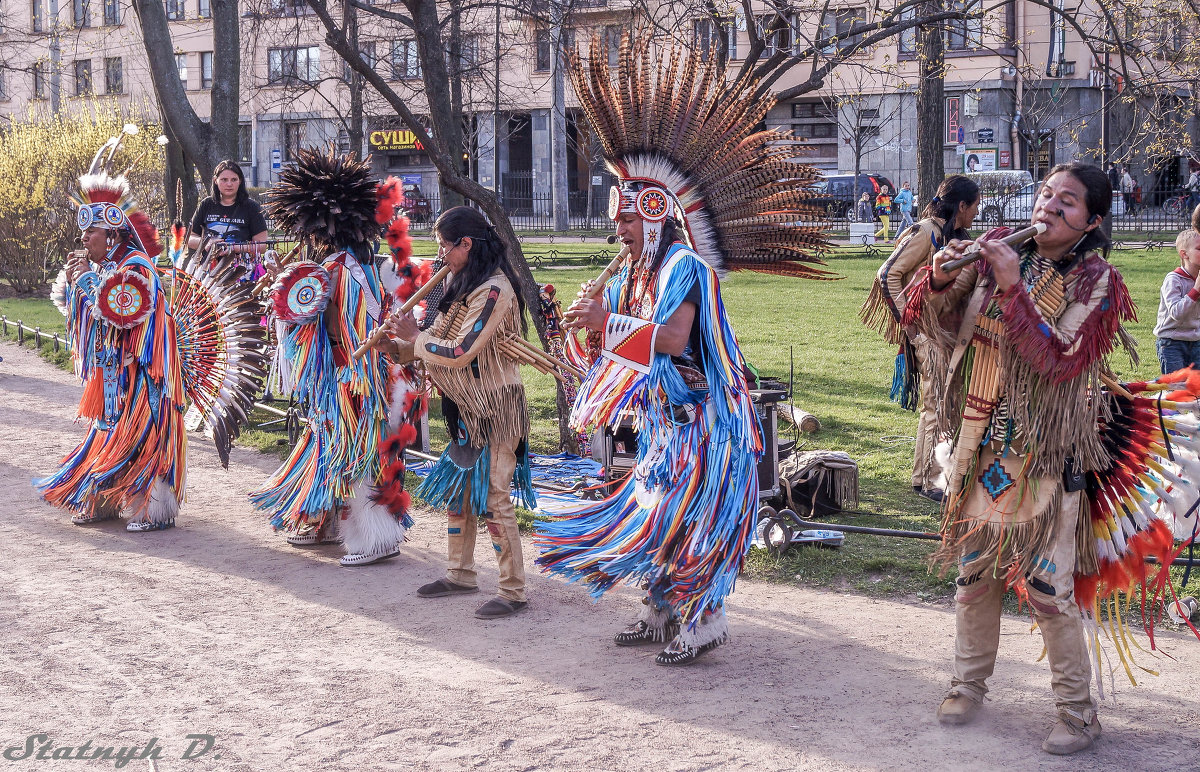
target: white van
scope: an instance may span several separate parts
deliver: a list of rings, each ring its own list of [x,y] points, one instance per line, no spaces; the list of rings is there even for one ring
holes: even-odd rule
[[[964,175],[978,184],[980,188],[980,198],[979,221],[986,226],[1021,224],[1028,223],[1032,216],[1032,208],[1038,187],[1028,170],[997,170],[967,173]]]

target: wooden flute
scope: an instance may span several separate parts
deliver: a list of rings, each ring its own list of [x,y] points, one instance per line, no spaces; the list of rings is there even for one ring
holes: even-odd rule
[[[976,261],[981,258],[981,242],[975,241],[966,249],[961,257],[943,263],[942,271],[947,273],[958,269]],[[1047,227],[1044,223],[1037,223],[1028,227],[1010,234],[998,240],[1008,245],[1016,247],[1046,231]]]
[[[630,250],[628,246],[623,246],[619,252],[597,277],[588,291],[582,296],[589,299],[594,298],[600,294],[609,278],[619,270],[622,263],[629,254]]]
[[[396,311],[392,312],[389,317],[411,311],[419,302],[442,282],[450,272],[450,267],[447,263],[440,269]],[[386,317],[364,342],[352,353],[355,359],[361,359],[386,336],[384,325],[387,321]]]

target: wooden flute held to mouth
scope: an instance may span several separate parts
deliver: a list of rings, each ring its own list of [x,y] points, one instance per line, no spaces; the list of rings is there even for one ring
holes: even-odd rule
[[[397,310],[388,315],[362,344],[353,353],[354,359],[360,359],[376,346],[386,337],[385,325],[388,319],[410,311],[448,276],[451,270],[450,265],[444,265]]]
[[[627,246],[623,246],[619,253],[610,262],[597,277],[586,293],[582,296],[589,299],[594,298],[602,292],[608,279],[619,270],[621,265],[629,254],[631,249]]]
[[[961,257],[943,263],[941,270],[947,273],[951,272],[976,261],[981,258],[981,241],[975,241],[966,249]],[[1000,239],[1001,242],[1014,247],[1018,246],[1046,231],[1047,227],[1044,223],[1036,223],[1028,227],[1010,234]]]

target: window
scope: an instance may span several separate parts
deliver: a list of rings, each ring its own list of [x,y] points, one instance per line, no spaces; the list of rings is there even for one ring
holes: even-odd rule
[[[305,15],[311,12],[305,0],[269,0],[269,7],[272,12],[289,16]]]
[[[606,54],[608,67],[616,67],[619,61],[619,55],[622,36],[622,27],[618,25],[607,25],[603,28],[602,39],[603,49]]]
[[[246,164],[250,163],[252,156],[252,146],[253,140],[252,125],[248,123],[241,123],[238,127],[238,158],[241,163]]]
[[[110,94],[118,94],[123,93],[123,74],[122,59],[118,57],[105,58],[105,93]]]
[[[200,88],[203,90],[211,90],[213,83],[213,52],[207,51],[205,52],[200,52],[200,66],[201,84]]]
[[[551,51],[550,32],[545,29],[536,31],[535,46],[535,71],[549,71],[551,67]]]
[[[7,101],[9,97],[7,86],[6,72],[0,69],[0,100]]]
[[[48,80],[47,63],[43,61],[35,62],[32,69],[33,91],[33,97],[36,99],[45,99],[47,96],[47,84]]]
[[[360,42],[359,47],[360,57],[370,70],[374,70],[377,63],[376,44],[373,40],[366,42]],[[356,73],[347,61],[344,65],[344,80],[350,81]]]
[[[917,26],[905,28],[899,35],[898,42],[898,50],[900,54],[915,54],[917,50]],[[903,22],[911,20],[915,18],[915,8],[909,7],[902,11],[898,18]]]
[[[832,123],[801,123],[792,125],[792,131],[796,138],[801,140],[816,139],[828,139],[836,136],[836,125]]]
[[[420,63],[416,41],[410,39],[394,40],[391,55],[392,79],[412,79],[421,77]]]
[[[773,23],[779,23],[774,14],[759,17],[758,22],[759,33],[764,36],[765,49],[764,54],[769,57],[781,52],[790,53],[792,48],[792,30],[793,20],[785,16],[783,26],[777,29],[769,35],[766,35],[766,29]]]
[[[197,17],[203,19],[211,18],[211,9],[210,0],[197,0]]]
[[[78,60],[73,63],[75,85],[74,96],[84,96],[92,94],[92,80],[91,59],[86,60]]]
[[[306,122],[286,122],[284,125],[284,144],[283,161],[292,161],[296,160],[296,152],[304,146],[306,130]]]
[[[103,0],[103,23],[107,26],[118,26],[121,24],[120,17],[120,12],[118,0]]]
[[[43,0],[31,0],[31,15],[32,31],[40,33],[45,31],[45,22]]]
[[[90,26],[90,9],[88,0],[73,0],[72,7],[72,17],[74,26],[80,28]]]
[[[461,38],[459,46],[459,71],[463,73],[471,72],[478,68],[480,61],[480,57],[482,45],[482,37],[479,35],[466,35]]]
[[[950,19],[946,21],[945,44],[947,50],[961,50],[976,49],[982,47],[982,9],[979,4],[978,0],[946,0],[946,8],[950,11],[959,11],[965,13],[975,13],[974,17],[962,19]]]
[[[185,16],[184,0],[165,0],[167,20],[183,20]]]
[[[820,102],[798,102],[792,104],[792,118],[824,118],[831,119],[832,115],[826,105]]]
[[[828,11],[823,14],[819,30],[819,39],[824,40],[832,39],[822,51],[829,52],[849,48],[857,44],[861,38],[859,35],[852,36],[848,35],[855,25],[862,23],[865,19],[865,11],[860,8],[847,8]]]
[[[320,78],[319,53],[319,46],[305,46],[307,47],[273,48],[268,50],[268,79],[270,83],[281,83],[298,81],[315,82]]]
[[[707,18],[693,20],[693,45],[701,50],[702,60],[707,61],[710,55],[715,54],[719,49],[723,36],[728,48],[728,58],[732,60],[737,58],[737,30],[734,19],[730,17],[723,17],[718,20]]]
[[[175,54],[175,60],[177,69],[182,86],[186,90],[188,86],[188,78],[187,53]]]

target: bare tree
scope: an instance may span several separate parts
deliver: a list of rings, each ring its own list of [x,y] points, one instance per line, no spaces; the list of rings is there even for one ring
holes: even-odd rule
[[[162,0],[132,0],[148,58],[153,86],[166,132],[182,152],[169,160],[168,174],[184,178],[185,202],[189,208],[194,206],[194,185],[187,167],[194,164],[202,181],[209,179],[216,164],[222,159],[236,157],[237,150],[241,63],[239,3],[235,0],[210,0],[213,34],[213,77],[210,95],[210,115],[207,121],[200,118],[188,99],[176,67],[175,50]],[[174,189],[173,180],[169,180],[168,190]]]

